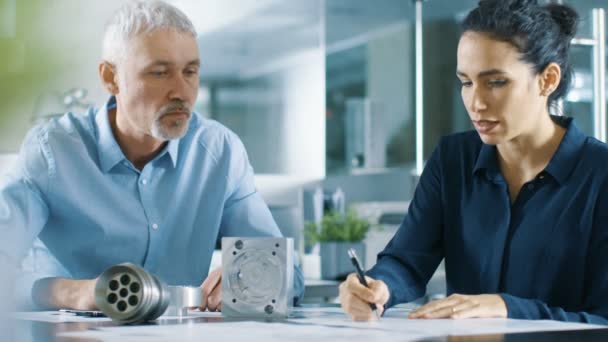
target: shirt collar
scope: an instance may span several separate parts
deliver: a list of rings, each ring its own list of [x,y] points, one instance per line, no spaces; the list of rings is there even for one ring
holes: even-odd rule
[[[561,184],[565,182],[575,167],[581,155],[581,151],[586,141],[586,137],[583,132],[581,132],[575,124],[572,118],[567,117],[553,116],[553,120],[561,126],[567,129],[565,134],[556,152],[545,169],[546,172],[550,174]]]
[[[103,172],[107,172],[119,163],[127,159],[126,158],[115,138],[109,120],[109,112],[116,107],[116,99],[113,95],[106,103],[104,107],[98,110],[96,114],[95,120],[97,127],[98,134],[99,158],[100,166]],[[176,168],[178,155],[179,140],[170,140],[165,148],[155,157],[153,161],[159,160],[161,158],[167,153],[171,159],[172,166]]]
[[[489,180],[496,181],[501,179],[500,174],[500,170],[498,165],[497,150],[495,145],[482,144],[473,172],[474,175],[481,171],[485,171],[485,174]]]
[[[578,128],[570,117],[552,116],[552,120],[567,130],[557,150],[551,159],[544,171],[552,176],[558,183],[563,184],[567,179],[574,168],[579,158],[581,150],[585,143],[586,137]],[[476,174],[484,169],[488,179],[493,180],[501,179],[501,175],[498,162],[496,145],[491,145],[483,144],[472,173]]]

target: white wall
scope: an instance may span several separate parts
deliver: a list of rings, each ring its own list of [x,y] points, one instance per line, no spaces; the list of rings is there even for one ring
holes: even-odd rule
[[[316,48],[295,52],[291,56],[249,69],[236,84],[218,87],[214,112],[214,117],[234,131],[244,143],[256,173],[261,173],[321,180],[325,175],[325,57],[322,49]]]
[[[378,113],[381,117],[372,118],[376,123],[381,122],[377,130],[384,132],[383,141],[375,143],[386,147],[391,139],[403,127],[404,123],[410,120],[414,120],[413,110],[414,78],[414,58],[412,25],[403,24],[393,31],[370,41],[367,46],[367,97],[381,106],[382,110]]]
[[[287,70],[283,77],[284,84],[281,96],[285,100],[283,109],[284,117],[283,125],[280,129],[284,132],[282,142],[284,149],[282,154],[283,168],[284,172],[289,175],[305,176],[313,178],[323,178],[325,173],[325,53],[319,49],[310,53],[300,63]]]

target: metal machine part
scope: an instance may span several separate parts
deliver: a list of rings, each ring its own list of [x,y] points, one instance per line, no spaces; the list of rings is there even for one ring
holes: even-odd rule
[[[286,318],[292,306],[293,290],[293,274],[294,270],[293,257],[293,239],[289,238],[222,238],[222,315],[228,317],[279,318]]]
[[[202,303],[202,291],[200,287],[176,286],[168,286],[171,300],[169,306],[162,316],[187,316],[189,308],[200,307]]]
[[[95,289],[95,296],[96,304],[101,311],[113,320],[123,324],[136,324],[156,319],[166,311],[170,301],[170,293],[168,287],[156,277],[142,268],[132,263],[123,263],[109,268],[101,274],[97,281]]]

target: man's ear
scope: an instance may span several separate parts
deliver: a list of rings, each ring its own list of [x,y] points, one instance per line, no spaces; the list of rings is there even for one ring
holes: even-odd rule
[[[110,94],[115,95],[119,94],[119,88],[117,82],[116,68],[113,64],[105,60],[100,62],[99,67],[99,73],[102,83],[104,87]]]
[[[542,97],[543,96],[550,96],[558,87],[561,81],[561,68],[558,64],[553,62],[554,63],[550,63],[540,75],[539,84]]]

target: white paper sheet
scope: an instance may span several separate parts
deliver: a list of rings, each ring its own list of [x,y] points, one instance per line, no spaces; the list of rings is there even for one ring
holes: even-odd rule
[[[411,320],[404,318],[409,309],[392,310],[390,317],[384,317],[378,322],[354,322],[344,316],[338,308],[295,310],[308,317],[290,319],[282,322],[240,321],[228,321],[208,323],[192,322],[176,325],[162,325],[103,327],[90,331],[60,334],[64,337],[83,337],[104,341],[144,341],[148,342],[174,340],[178,341],[219,339],[224,342],[273,341],[297,341],[308,342],[325,340],[350,342],[379,340],[388,341],[404,341],[450,335],[465,335],[488,334],[602,328],[594,325],[548,321],[510,320],[506,319],[432,320]],[[201,313],[204,317],[219,318],[220,313]]]
[[[93,322],[98,322],[111,321],[111,319],[107,317],[93,317],[79,316],[73,313],[57,311],[34,311],[30,312],[16,312],[11,314],[12,317],[16,319],[23,320],[44,322],[57,323],[77,323],[82,322],[86,323]],[[221,317],[221,314],[216,312],[202,312],[194,310],[189,312],[187,316],[160,316],[159,321],[178,319],[185,319],[203,317]]]
[[[24,320],[57,323],[85,322],[98,322],[109,321],[112,319],[105,317],[93,317],[77,316],[76,314],[72,313],[56,311],[34,311],[32,312],[16,312],[11,314],[12,317],[17,319]]]

